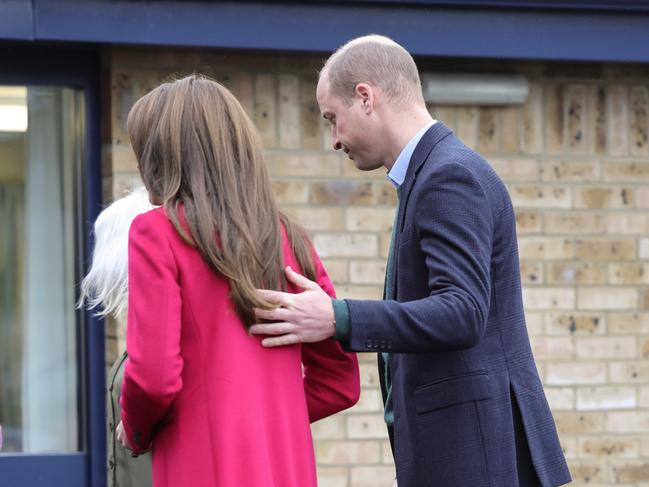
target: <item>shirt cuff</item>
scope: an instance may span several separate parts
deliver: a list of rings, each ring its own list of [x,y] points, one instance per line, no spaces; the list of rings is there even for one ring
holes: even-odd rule
[[[350,332],[350,326],[349,309],[345,300],[332,299],[332,303],[334,311],[335,321],[335,333],[334,338],[339,341],[346,342],[349,340]]]

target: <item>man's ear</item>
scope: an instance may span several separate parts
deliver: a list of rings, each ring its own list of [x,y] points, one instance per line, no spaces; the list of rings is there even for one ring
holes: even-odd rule
[[[375,93],[374,88],[370,85],[366,83],[358,83],[355,88],[355,92],[356,96],[360,99],[361,105],[365,112],[368,114],[372,112],[374,108],[375,97]]]

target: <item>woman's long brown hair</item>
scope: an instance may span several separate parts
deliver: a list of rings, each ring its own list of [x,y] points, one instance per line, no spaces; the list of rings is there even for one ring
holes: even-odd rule
[[[162,84],[137,101],[129,113],[127,128],[144,184],[151,195],[162,204],[173,225],[185,241],[196,246],[207,263],[229,280],[231,298],[237,313],[246,328],[255,323],[254,307],[269,309],[274,306],[255,295],[256,288],[286,289],[281,230],[283,224],[295,255],[304,274],[312,280],[316,279],[311,246],[305,231],[279,210],[272,191],[260,139],[256,129],[236,98],[222,85],[205,77],[193,75],[176,81]],[[184,219],[189,230],[189,236],[183,224]],[[178,216],[181,206],[184,216]]]

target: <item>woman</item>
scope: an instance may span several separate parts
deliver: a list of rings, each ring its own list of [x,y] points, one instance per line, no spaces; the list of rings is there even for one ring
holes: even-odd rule
[[[316,486],[315,462],[309,423],[353,405],[359,396],[358,364],[354,355],[344,353],[335,340],[277,350],[267,350],[247,331],[254,322],[254,309],[273,307],[256,296],[256,288],[290,289],[282,271],[287,264],[312,278],[333,296],[333,288],[304,231],[278,210],[270,185],[259,136],[238,101],[221,84],[195,75],[162,85],[137,101],[128,116],[127,128],[138,162],[139,170],[152,202],[163,206],[135,218],[129,234],[129,295],[126,363],[121,401],[124,442],[137,454],[152,448],[153,486],[284,487]]]
[[[127,259],[129,227],[136,216],[152,209],[146,190],[142,188],[138,188],[130,194],[114,202],[101,212],[94,225],[95,241],[91,268],[81,284],[81,295],[79,307],[86,303],[90,309],[101,307],[98,316],[111,316],[116,319],[119,327],[124,323],[127,304]],[[108,376],[107,413],[107,451],[108,487],[151,487],[151,457],[148,453],[134,458],[116,439],[115,428],[120,420],[119,400],[124,369],[123,365],[127,357],[126,351],[114,363]]]

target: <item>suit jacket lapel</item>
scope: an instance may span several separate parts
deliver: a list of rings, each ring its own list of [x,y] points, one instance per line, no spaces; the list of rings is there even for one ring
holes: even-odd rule
[[[410,195],[411,189],[416,179],[417,174],[433,149],[440,141],[453,132],[441,122],[435,122],[424,135],[417,145],[409,163],[405,178],[401,190],[401,194],[399,202],[397,229],[395,236],[397,245],[398,243],[398,235],[402,232],[406,209]],[[398,245],[395,248],[395,255],[398,249]]]

